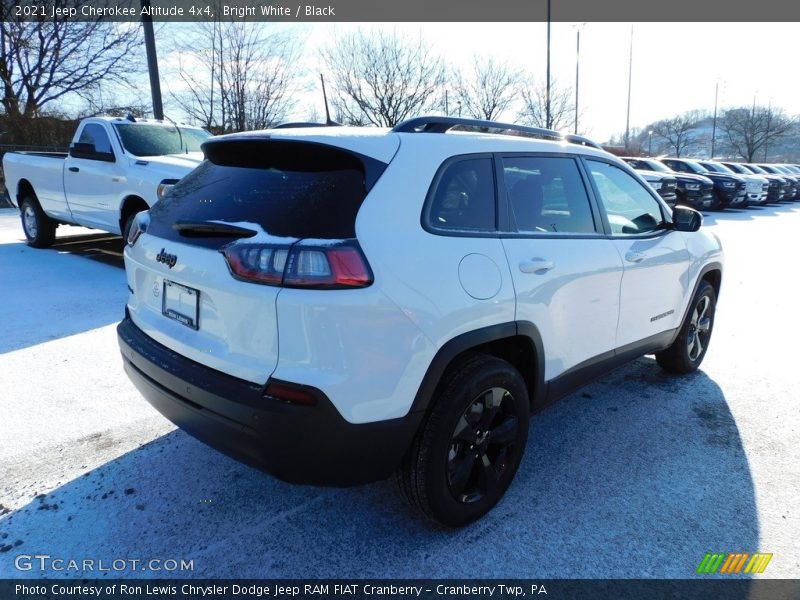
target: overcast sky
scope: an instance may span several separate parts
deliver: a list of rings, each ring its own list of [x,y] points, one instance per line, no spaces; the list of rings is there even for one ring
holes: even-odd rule
[[[645,127],[648,123],[691,109],[713,110],[715,83],[719,81],[719,108],[753,104],[754,95],[758,104],[780,106],[790,114],[800,114],[800,81],[796,48],[800,35],[800,23],[586,23],[581,32],[580,82],[581,130],[601,141],[625,131],[630,37],[633,27],[633,67],[631,113],[631,127]],[[451,64],[468,68],[475,54],[494,56],[524,69],[540,80],[544,80],[546,65],[546,23],[340,24],[300,24],[276,25],[294,32],[305,40],[305,64],[311,79],[319,72],[318,48],[332,42],[337,35],[359,27],[375,27],[423,37]],[[553,23],[551,33],[552,77],[560,83],[575,86],[576,30],[572,23]],[[300,101],[293,119],[306,119],[314,103],[319,114],[323,113],[321,94],[314,92]],[[172,28],[182,28],[183,24],[166,24],[159,34],[173,36]],[[175,59],[160,50],[162,63],[169,64]]]

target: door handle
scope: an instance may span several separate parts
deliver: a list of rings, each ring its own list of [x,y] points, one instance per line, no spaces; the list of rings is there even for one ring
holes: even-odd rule
[[[625,255],[625,259],[629,262],[636,263],[643,261],[646,257],[645,253],[640,252],[636,251],[630,251]]]
[[[78,167],[72,166],[67,169],[72,172],[79,172],[80,169]]]
[[[519,268],[522,273],[532,273],[543,274],[553,269],[555,266],[554,262],[548,260],[537,258],[533,258],[529,260],[524,260],[519,263]]]

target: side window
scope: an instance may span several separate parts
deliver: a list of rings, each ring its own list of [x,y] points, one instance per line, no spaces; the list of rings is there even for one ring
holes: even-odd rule
[[[653,232],[663,227],[663,217],[659,203],[636,179],[618,167],[601,161],[587,160],[587,164],[600,196],[601,201],[607,214],[612,234],[639,234]]]
[[[560,233],[597,233],[588,196],[575,159],[558,157],[503,157],[503,176],[508,198],[508,202],[517,230],[521,232]]]
[[[101,153],[112,153],[113,151],[108,135],[101,125],[94,123],[85,125],[79,138],[78,143],[82,143],[93,144],[96,152]]]
[[[427,215],[428,225],[438,230],[469,231],[496,231],[494,172],[491,158],[475,158],[456,161],[447,166],[439,177],[429,198],[429,207]]]

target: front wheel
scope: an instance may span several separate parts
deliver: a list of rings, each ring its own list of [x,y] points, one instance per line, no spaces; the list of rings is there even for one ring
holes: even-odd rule
[[[57,223],[48,217],[44,212],[35,198],[28,196],[23,199],[20,204],[20,212],[23,231],[25,235],[27,243],[32,247],[41,248],[49,247],[54,242]]]
[[[525,383],[518,371],[507,362],[491,356],[476,354],[450,370],[443,380],[429,416],[424,423],[398,473],[398,481],[402,493],[412,505],[433,521],[451,527],[463,526],[478,519],[491,510],[502,497],[516,474],[526,445],[529,423],[529,400]]]
[[[659,365],[667,371],[680,374],[693,372],[699,367],[707,351],[713,328],[716,305],[716,292],[710,283],[704,280],[700,285],[691,305],[685,320],[676,339],[670,347],[663,351],[656,354],[656,359]]]

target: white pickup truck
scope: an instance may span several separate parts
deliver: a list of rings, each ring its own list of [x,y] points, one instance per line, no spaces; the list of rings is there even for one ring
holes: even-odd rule
[[[20,210],[22,225],[28,244],[35,247],[47,247],[53,243],[57,226],[61,224],[78,225],[124,235],[136,214],[151,207],[173,185],[197,166],[204,159],[199,146],[211,134],[200,128],[155,121],[113,117],[94,117],[83,120],[79,126],[68,153],[10,152],[3,157],[3,166],[9,198]]]

